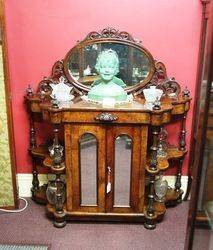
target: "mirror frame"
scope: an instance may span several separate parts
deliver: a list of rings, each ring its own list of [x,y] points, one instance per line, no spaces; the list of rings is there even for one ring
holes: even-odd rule
[[[117,43],[130,46],[135,48],[143,52],[148,58],[150,62],[151,66],[150,70],[146,78],[135,85],[126,87],[125,90],[128,93],[132,93],[142,88],[149,83],[152,79],[156,69],[155,68],[155,61],[153,57],[149,51],[143,46],[142,46],[141,42],[134,39],[132,37],[130,34],[124,31],[119,31],[113,28],[106,28],[99,32],[92,32],[88,34],[86,38],[71,49],[66,55],[63,61],[64,71],[64,73],[69,82],[74,85],[77,89],[87,92],[91,89],[90,87],[86,86],[75,79],[73,78],[69,72],[68,66],[70,58],[74,50],[83,48],[86,46],[95,44],[106,43]]]

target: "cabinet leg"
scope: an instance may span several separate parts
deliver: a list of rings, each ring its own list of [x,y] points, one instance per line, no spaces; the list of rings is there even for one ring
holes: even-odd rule
[[[177,200],[177,204],[183,203],[182,202],[182,194],[180,194],[179,198]]]
[[[54,221],[53,223],[55,227],[60,228],[64,227],[66,225],[66,221],[65,214],[63,210],[62,194],[58,193],[56,193],[55,202],[55,208],[56,210],[54,214]]]
[[[181,181],[182,173],[182,169],[183,161],[184,157],[182,157],[179,161],[177,171],[175,186],[175,191],[179,193],[180,193],[180,195],[177,200],[177,203],[181,203],[182,201]],[[179,148],[181,151],[185,151],[186,149],[186,118],[187,112],[185,112],[182,117],[181,127],[180,136]]]
[[[150,176],[150,184],[148,198],[148,204],[147,208],[145,212],[145,222],[144,227],[147,229],[155,229],[156,225],[156,215],[154,209],[154,186],[155,176],[158,172],[157,165],[157,151],[159,128],[158,126],[153,126],[152,130],[153,142],[151,148],[150,147],[151,153],[151,159],[149,167],[147,170]]]
[[[57,174],[56,177],[56,186],[55,201],[55,205],[54,222],[54,226],[58,228],[61,228],[65,226],[66,225],[66,221],[65,214],[63,208],[64,199],[63,198],[64,196],[62,182],[60,178],[60,174]]]
[[[144,227],[149,230],[152,230],[156,228],[156,223],[153,219],[149,218],[151,219],[147,218],[146,219],[146,220],[144,224]]]
[[[32,196],[34,197],[36,190],[40,189],[39,188],[38,172],[36,164],[36,160],[33,158],[32,160],[33,164],[33,168],[32,175],[33,173],[32,187],[31,192],[32,190]]]
[[[62,213],[61,217],[58,213],[57,215],[54,215],[55,220],[54,221],[53,223],[56,228],[62,228],[66,226],[66,221],[64,217],[65,217]]]
[[[53,152],[51,156],[53,159],[53,164],[51,167],[52,172],[56,174],[55,184],[56,188],[54,199],[55,212],[54,213],[54,223],[53,223],[55,227],[60,228],[64,227],[66,224],[66,216],[64,212],[63,205],[65,201],[65,197],[64,184],[62,180],[61,179],[61,174],[65,171],[65,167],[62,163],[63,151],[63,147],[59,144],[59,140],[58,136],[59,132],[59,127],[58,125],[54,125],[54,130],[53,128],[54,136]]]
[[[180,191],[181,187],[181,181],[182,173],[182,169],[183,159],[180,159],[179,162],[178,166],[176,179],[175,186],[175,191],[178,191],[176,192]]]
[[[156,228],[156,217],[154,209],[154,182],[155,176],[156,175],[152,174],[150,176],[150,188],[148,198],[148,205],[147,209],[145,213],[145,220],[144,227],[147,229],[151,230]]]
[[[56,193],[55,200],[55,208],[54,219],[54,223],[53,223],[55,227],[60,228],[64,227],[66,225],[66,221],[65,214],[63,210],[63,203],[62,198],[63,194],[61,193]]]
[[[36,196],[35,195],[35,193],[39,188],[39,183],[38,176],[37,163],[35,158],[31,155],[32,159],[32,168],[33,166],[32,172],[33,176],[32,185],[31,193],[32,191],[32,197]],[[33,113],[30,112],[30,145],[29,152],[34,148],[36,147],[36,133],[34,123],[34,117]],[[29,86],[28,90],[28,94],[31,95],[33,94],[32,90]],[[29,109],[30,111],[30,108]]]

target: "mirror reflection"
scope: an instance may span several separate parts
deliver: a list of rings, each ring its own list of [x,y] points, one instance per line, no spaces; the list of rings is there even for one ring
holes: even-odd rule
[[[97,140],[95,136],[91,134],[87,133],[81,137],[79,141],[80,153],[80,172],[81,194],[81,205],[97,205]]]
[[[115,76],[123,80],[127,87],[137,84],[145,79],[148,75],[151,69],[151,63],[147,55],[141,50],[132,46],[127,45],[119,43],[108,43],[104,42],[102,43],[96,43],[86,46],[82,48],[74,49],[69,59],[68,66],[69,72],[73,79],[87,86],[91,86],[93,82],[99,79],[99,76],[95,67],[97,58],[101,51],[112,49],[118,54],[119,62],[119,73]]]
[[[117,137],[115,141],[115,164],[114,191],[114,206],[117,207],[129,207],[130,205],[130,187],[131,168],[132,146],[132,140],[129,136],[125,135],[120,135],[122,136]]]

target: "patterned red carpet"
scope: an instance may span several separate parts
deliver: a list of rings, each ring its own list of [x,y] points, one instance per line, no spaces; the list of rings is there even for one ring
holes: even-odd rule
[[[52,250],[88,250],[109,250],[127,250],[125,249],[132,250],[150,250],[154,249],[163,250],[180,250],[184,249],[185,232],[186,228],[188,209],[188,202],[184,202],[176,207],[168,209],[165,219],[162,223],[158,224],[156,229],[153,231],[149,231],[144,229],[143,225],[135,224],[92,223],[68,223],[66,227],[61,229],[54,228],[51,221],[46,218],[45,213],[45,207],[37,204],[29,199],[29,206],[24,212],[13,214],[0,213],[0,243],[18,243],[27,244],[50,245]]]

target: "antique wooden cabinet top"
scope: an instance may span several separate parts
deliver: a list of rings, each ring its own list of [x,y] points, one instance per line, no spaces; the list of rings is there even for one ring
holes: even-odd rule
[[[53,102],[42,100],[36,95],[31,96],[27,96],[27,100],[31,111],[37,113],[42,113],[44,120],[49,120],[54,123],[67,122],[96,122],[101,121],[95,118],[101,113],[112,113],[116,115],[116,120],[108,120],[106,118],[105,122],[109,121],[113,122],[122,123],[142,123],[146,124],[159,125],[167,123],[171,120],[171,116],[181,114],[188,111],[190,106],[190,96],[182,97],[177,98],[179,99],[174,100],[167,98],[162,98],[159,106],[153,106],[153,108],[146,106],[145,99],[137,97],[132,101],[128,103],[115,105],[113,108],[107,107],[103,107],[102,104],[89,103],[85,101],[78,97],[72,102],[66,103],[60,103],[55,106]]]
[[[27,99],[34,104],[31,108],[35,112],[39,112],[39,108],[34,105],[49,100],[54,101],[54,97],[57,97],[59,90],[53,87],[54,85],[61,86],[61,80],[63,77],[64,86],[67,86],[67,90],[63,90],[64,95],[71,91],[72,96],[79,97],[87,95],[93,85],[100,82],[100,76],[97,71],[96,62],[98,57],[102,51],[114,51],[118,57],[119,65],[116,77],[112,80],[118,81],[118,85],[122,85],[127,93],[133,95],[134,100],[144,99],[143,90],[153,86],[163,91],[164,105],[162,100],[161,110],[168,105],[177,106],[172,110],[173,114],[180,112],[181,107],[177,105],[182,103],[184,107],[187,97],[189,101],[189,92],[186,88],[181,95],[180,85],[174,79],[167,76],[165,65],[161,62],[155,60],[149,51],[142,45],[141,41],[133,38],[129,33],[122,31],[121,32],[112,28],[107,28],[99,32],[90,32],[85,39],[72,48],[69,51],[63,60],[56,62],[53,67],[51,76],[44,78],[39,84],[37,92],[33,93],[31,88],[28,88]],[[87,110],[99,108],[100,104],[96,106],[88,102],[77,102],[78,98],[73,103],[68,106],[72,109],[83,109]],[[122,109],[125,110],[129,109],[134,110],[146,110],[135,102],[114,107],[117,111]],[[47,108],[47,104],[41,106],[41,108]],[[143,100],[139,100],[139,103],[143,103]]]

